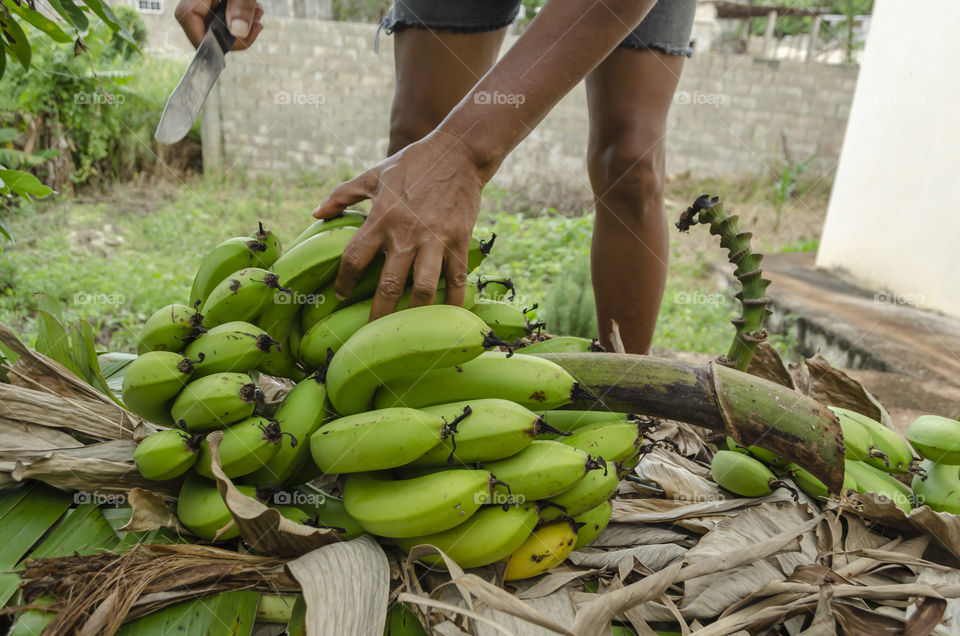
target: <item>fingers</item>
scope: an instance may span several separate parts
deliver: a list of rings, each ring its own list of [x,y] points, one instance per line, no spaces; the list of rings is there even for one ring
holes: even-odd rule
[[[379,236],[361,227],[349,242],[341,257],[340,266],[334,289],[336,300],[342,300],[348,298],[352,293],[358,279],[363,271],[377,255],[381,249],[381,244]]]
[[[261,19],[264,13],[263,9],[259,2],[254,2],[254,10],[252,16],[252,22],[249,27],[245,36],[238,36],[234,33],[237,38],[231,50],[242,50],[251,46],[263,29]],[[231,24],[230,11],[232,11],[232,5],[239,0],[229,0],[227,21],[229,26]],[[243,18],[238,18],[236,27],[238,32],[242,31],[244,25],[239,23],[243,21]],[[229,27],[232,34],[234,29]]]
[[[410,307],[415,307],[433,304],[436,295],[438,282],[443,268],[443,245],[437,242],[422,246],[415,259],[414,266],[414,275],[411,296]]]
[[[454,248],[448,249],[444,262],[444,274],[446,281],[446,287],[445,304],[461,306],[464,304],[467,278],[468,245],[464,244],[462,248]]]
[[[377,290],[374,294],[370,317],[371,321],[393,312],[396,308],[403,291],[416,252],[411,249],[402,251],[388,252],[380,278]]]
[[[211,12],[212,0],[181,0],[175,10],[175,17],[194,48],[198,47],[205,34],[207,19]]]
[[[263,14],[263,7],[255,0],[228,0],[226,19],[228,30],[237,38],[232,50],[245,49],[252,44],[263,29],[261,21]],[[204,37],[214,9],[219,3],[215,0],[181,0],[175,10],[175,17],[193,46],[198,47]]]
[[[372,198],[373,194],[372,185],[376,183],[376,177],[367,172],[336,187],[328,196],[312,213],[315,218],[322,219],[337,217],[348,207],[364,200]]]
[[[233,36],[239,39],[247,38],[251,34],[251,30],[254,24],[256,8],[256,0],[228,0],[226,12],[226,22],[228,29]]]

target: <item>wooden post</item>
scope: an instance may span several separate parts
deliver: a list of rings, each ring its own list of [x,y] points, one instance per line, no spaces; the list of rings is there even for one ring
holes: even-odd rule
[[[768,14],[768,20],[764,35],[764,44],[763,48],[765,57],[773,57],[775,52],[775,42],[774,33],[777,14],[777,10],[771,10]]]
[[[806,57],[806,62],[810,62],[814,60],[819,39],[819,34],[822,22],[822,16],[818,14],[814,17],[808,37]]]

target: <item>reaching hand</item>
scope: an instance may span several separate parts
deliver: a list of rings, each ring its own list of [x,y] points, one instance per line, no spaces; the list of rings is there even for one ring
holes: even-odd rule
[[[263,28],[260,20],[263,14],[262,5],[254,0],[229,0],[227,8],[226,19],[228,30],[237,38],[231,50],[242,50],[252,45]],[[198,47],[204,36],[214,8],[223,0],[181,0],[175,10],[175,16],[193,46]]]
[[[467,256],[471,234],[477,219],[484,177],[459,138],[441,132],[437,132],[407,147],[357,177],[338,186],[312,214],[318,218],[332,218],[349,206],[366,199],[373,201],[368,218],[351,240],[343,254],[334,289],[338,297],[349,297],[362,271],[382,251],[386,257],[370,314],[372,320],[395,311],[412,267],[413,277],[410,307],[433,303],[440,275],[446,278],[446,303],[459,305],[463,304],[467,274]]]

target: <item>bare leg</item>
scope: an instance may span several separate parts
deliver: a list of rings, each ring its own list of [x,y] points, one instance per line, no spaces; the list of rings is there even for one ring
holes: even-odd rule
[[[591,259],[593,281],[601,343],[609,350],[612,321],[617,322],[626,352],[647,353],[650,347],[666,280],[668,253],[668,236],[663,201],[664,179],[664,139],[667,115],[685,58],[648,50],[638,50],[619,47],[589,75],[586,82],[590,117],[590,135],[588,151],[588,170],[595,197],[596,213]]]
[[[437,126],[472,87],[494,65],[507,29],[477,33],[455,33],[418,28],[405,28],[395,34],[395,52],[396,86],[391,115],[388,156],[425,136]]]

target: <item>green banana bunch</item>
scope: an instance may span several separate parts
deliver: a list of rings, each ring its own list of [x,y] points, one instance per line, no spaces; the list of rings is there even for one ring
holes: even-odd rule
[[[416,467],[420,466],[433,467],[497,460],[511,456],[521,451],[529,445],[535,437],[547,429],[541,418],[524,407],[508,401],[494,398],[458,402],[422,408],[423,412],[443,418],[446,422],[452,422],[469,407],[469,416],[456,424],[455,431],[409,465]]]
[[[521,351],[526,354],[555,353],[600,352],[606,351],[596,339],[590,340],[583,338],[571,336],[560,336],[533,343],[525,347]]]
[[[277,275],[261,268],[247,268],[231,274],[212,290],[201,308],[204,324],[208,329],[231,321],[241,321],[250,322],[266,308],[274,297],[274,291],[278,288]]]
[[[262,400],[262,393],[246,373],[215,373],[188,383],[174,400],[170,410],[173,420],[182,425],[192,432],[201,432],[223,427],[250,417],[258,401]]]
[[[279,450],[281,441],[286,432],[281,430],[277,422],[259,417],[250,417],[227,427],[223,432],[223,437],[219,449],[220,458],[224,474],[231,479],[251,473],[263,467]],[[208,442],[204,439],[200,445],[200,450],[194,469],[197,474],[212,480],[214,476],[211,469],[212,457]],[[295,447],[298,440],[291,435],[290,445]]]
[[[336,353],[348,339],[368,322],[373,300],[369,299],[345,307],[330,314],[307,329],[306,323],[302,324],[304,332],[298,351],[299,358],[310,368],[319,368],[326,363],[328,349]],[[397,310],[403,310],[409,307],[411,293],[408,289],[399,299]],[[445,284],[442,279],[433,304],[442,304],[445,300]],[[471,287],[467,287],[467,294],[464,304],[465,308],[471,306],[473,299]]]
[[[912,482],[912,487],[919,504],[925,504],[935,511],[944,512],[960,515],[960,466],[937,462],[933,460],[927,459],[920,463],[920,467],[927,477],[924,479],[921,472],[914,476]]]
[[[554,497],[571,488],[591,470],[605,468],[604,464],[594,461],[588,453],[570,446],[547,440],[535,440],[521,452],[508,458],[482,464],[483,469],[491,472],[502,484],[495,484],[491,497],[483,503],[524,503]]]
[[[523,544],[509,556],[504,573],[504,581],[520,580],[534,577],[562,563],[574,548],[578,535],[577,525],[570,519],[563,519],[539,527],[532,532]]]
[[[161,481],[175,478],[187,471],[196,463],[201,441],[200,435],[192,435],[179,429],[174,428],[158,431],[140,441],[133,453],[133,460],[141,474],[147,479]]]
[[[481,300],[473,305],[470,310],[484,321],[492,329],[497,337],[507,342],[511,342],[526,337],[532,333],[532,328],[523,312],[506,302],[490,300]]]
[[[469,361],[456,366],[436,367],[431,370],[385,381],[376,394],[375,403],[376,408],[403,406],[418,408],[445,402],[497,397],[512,401],[532,410],[555,409],[581,396],[582,392],[573,377],[559,365],[540,357],[517,354],[511,355],[497,351],[488,351]]]
[[[354,210],[346,210],[339,215],[333,218],[316,220],[291,242],[287,247],[288,252],[298,245],[318,234],[342,227],[358,227],[362,225],[367,216],[365,212]]]
[[[607,501],[613,496],[616,491],[619,481],[617,473],[612,466],[604,470],[593,470],[589,471],[569,489],[553,497],[539,503],[540,517],[545,521],[551,521],[563,516],[576,517],[593,509]]]
[[[505,509],[500,506],[484,506],[466,521],[448,530],[425,536],[395,540],[396,544],[407,553],[417,545],[428,544],[439,548],[463,568],[481,567],[505,559],[517,550],[533,532],[539,520],[536,508],[532,505],[522,506],[510,506]],[[443,561],[439,556],[431,555],[420,558],[423,562],[433,566],[443,566]]]
[[[638,455],[642,438],[640,427],[636,423],[614,424],[603,422],[596,422],[579,428],[569,436],[560,438],[557,442],[585,451],[593,457],[603,458],[608,463],[616,462],[620,463],[625,462]]]
[[[565,432],[572,432],[581,427],[599,422],[612,423],[625,423],[629,421],[628,414],[605,411],[561,410],[542,411],[540,414],[550,426]]]
[[[346,510],[367,532],[389,538],[406,538],[433,534],[447,530],[467,521],[480,507],[482,502],[489,499],[491,486],[495,481],[488,470],[454,470],[436,472],[415,478],[399,480],[386,480],[369,473],[350,474],[345,478],[343,499]]]
[[[845,458],[863,461],[867,461],[873,456],[881,457],[883,452],[879,452],[874,445],[873,438],[866,428],[853,418],[844,416],[845,417],[838,417],[841,427],[844,440],[845,454]]]
[[[726,436],[726,443],[729,450],[747,454],[759,460],[768,466],[779,467],[785,467],[790,462],[786,459],[779,456],[774,453],[756,445],[746,446],[739,445],[731,436]]]
[[[515,287],[513,282],[509,277],[501,276],[495,273],[488,273],[484,275],[478,274],[473,282],[477,291],[482,298],[501,301],[506,300],[513,301],[516,295]]]
[[[450,305],[430,305],[399,311],[383,317],[360,328],[335,354],[327,370],[327,384],[330,400],[337,412],[346,415],[358,413],[369,408],[379,385],[405,375],[422,373],[430,369],[465,363],[476,357],[492,344],[488,328],[484,322],[468,310]]]
[[[913,459],[912,451],[910,447],[899,434],[867,416],[847,409],[831,406],[830,408],[838,418],[843,426],[845,422],[858,424],[864,428],[872,438],[875,449],[871,451],[865,462],[886,472],[897,473],[908,473]],[[882,451],[877,454],[876,450]]]
[[[770,494],[776,487],[786,487],[785,483],[777,479],[767,466],[748,454],[727,450],[718,450],[711,463],[711,476],[716,483],[725,489],[735,494],[746,497],[758,497]]]
[[[343,226],[338,228],[323,232],[308,238],[283,254],[273,265],[273,270],[279,278],[280,286],[290,290],[294,295],[311,293],[322,285],[335,277],[339,267],[340,258],[348,242],[357,231],[355,226]]]
[[[448,430],[442,417],[417,410],[400,407],[364,412],[339,418],[322,426],[313,433],[310,439],[310,450],[315,463],[325,473],[353,473],[387,469],[402,466],[419,457],[438,443]]]
[[[304,302],[300,325],[301,329],[305,333],[316,324],[328,316],[339,310],[370,298],[377,288],[385,258],[380,254],[371,264],[366,267],[357,280],[350,296],[346,299],[338,300],[335,289],[335,281],[331,281],[319,288],[309,303]]]
[[[234,237],[219,244],[201,261],[194,279],[188,303],[192,305],[199,301],[202,305],[215,287],[233,273],[251,267],[270,268],[280,255],[280,247],[272,233],[267,232],[257,235],[269,239],[265,242],[255,237]]]
[[[908,429],[906,435],[907,439],[920,455],[926,459],[950,465],[960,465],[960,421],[936,415],[922,415],[915,420]]]
[[[299,325],[299,316],[300,306],[294,302],[293,295],[287,290],[277,290],[272,301],[257,318],[255,322],[280,344],[269,352],[261,359],[257,368],[264,373],[278,377],[286,377],[300,382],[307,374],[301,369],[295,356],[296,349],[291,341],[294,327]]]
[[[578,525],[578,534],[574,549],[578,549],[586,546],[593,542],[602,532],[607,526],[610,520],[612,512],[612,504],[609,500],[596,507],[574,518],[574,522]]]
[[[232,521],[232,517],[218,490],[216,483],[202,477],[190,471],[179,490],[176,513],[181,523],[197,536],[205,540],[214,541],[218,531]],[[239,536],[239,528],[235,525],[218,537],[216,541],[226,541]],[[255,487],[240,485],[238,489],[242,494],[252,497],[256,494]]]
[[[150,351],[160,351],[181,352],[184,348],[204,331],[202,323],[203,316],[188,306],[179,304],[171,304],[162,308],[149,317],[140,331],[137,348],[137,352],[141,355]]]
[[[356,520],[347,513],[343,500],[334,497],[309,484],[305,484],[297,488],[298,497],[299,507],[305,511],[312,519],[312,526],[324,528],[332,528],[336,530],[347,540],[353,539],[366,533]]]
[[[215,373],[230,372],[247,372],[256,368],[272,347],[277,347],[278,343],[264,330],[252,324],[241,321],[232,321],[214,327],[191,343],[183,354],[191,360],[198,360],[194,364],[193,380]]]
[[[793,479],[799,489],[812,498],[823,501],[831,497],[829,491],[823,482],[806,470],[794,463],[790,463],[786,467],[787,472]],[[857,490],[857,485],[855,480],[849,472],[845,470],[842,492],[846,492],[849,490]]]
[[[329,416],[326,400],[326,388],[321,376],[314,374],[298,383],[283,399],[274,415],[282,430],[290,435],[299,442],[295,445],[281,445],[277,453],[265,463],[263,467],[248,476],[247,482],[262,485],[276,484],[281,486],[288,484],[293,476],[300,471],[305,463],[311,462],[310,437]]]
[[[871,492],[891,500],[907,514],[914,508],[914,494],[910,488],[886,472],[868,463],[849,459],[846,463],[846,470],[856,482],[858,492],[862,493]]]
[[[126,408],[143,418],[154,423],[169,426],[173,424],[170,413],[170,402],[175,399],[187,384],[193,371],[193,362],[177,353],[165,351],[151,351],[139,356],[128,365],[124,376],[121,397]]]

